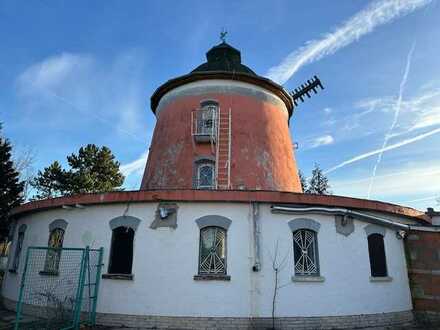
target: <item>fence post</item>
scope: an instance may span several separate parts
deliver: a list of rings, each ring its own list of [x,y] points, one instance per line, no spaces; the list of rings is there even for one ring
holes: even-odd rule
[[[88,245],[85,250],[82,250],[81,267],[80,272],[76,297],[75,310],[73,322],[73,329],[79,329],[81,312],[82,304],[82,300],[84,288],[85,267],[86,265],[86,258],[88,258],[89,249]]]
[[[31,248],[32,247],[28,247],[26,254],[25,264],[21,280],[19,295],[19,296],[16,309],[16,318],[14,328],[14,330],[18,330],[19,328],[19,324],[21,315],[23,292],[27,270],[29,260],[29,256]]]
[[[91,324],[93,327],[96,323],[96,312],[99,289],[99,288],[101,276],[101,272],[103,264],[103,252],[104,250],[102,246],[98,251],[99,251],[98,264],[95,266],[97,266],[95,283],[94,297],[92,309]]]

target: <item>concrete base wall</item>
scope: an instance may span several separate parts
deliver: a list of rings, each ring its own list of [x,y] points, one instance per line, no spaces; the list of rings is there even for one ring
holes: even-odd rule
[[[106,326],[136,328],[141,327],[159,329],[237,329],[267,329],[272,327],[272,318],[266,318],[221,317],[178,317],[143,315],[134,315],[101,313],[97,313],[97,324]],[[342,316],[316,317],[283,317],[275,319],[275,328],[280,330],[285,329],[293,329],[297,330],[308,329],[349,329],[363,327],[374,327],[397,326],[411,324],[414,318],[412,311],[402,311],[404,312]],[[41,307],[26,305],[23,309],[24,313],[37,316],[41,314]],[[3,304],[7,309],[16,310],[16,302],[3,297]],[[428,315],[419,315],[419,317],[428,320]],[[434,320],[430,314],[432,320]]]

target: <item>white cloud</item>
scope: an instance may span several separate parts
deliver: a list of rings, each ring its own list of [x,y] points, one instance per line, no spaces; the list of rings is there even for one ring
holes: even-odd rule
[[[346,166],[353,163],[387,151],[395,149],[421,140],[433,135],[440,133],[440,128],[438,128],[425,133],[424,133],[408,139],[399,142],[388,146],[384,148],[381,148],[364,153],[342,162],[341,163],[326,170],[325,173],[330,173],[338,169]]]
[[[312,142],[311,141],[310,148],[315,148],[321,146],[328,145],[334,143],[334,138],[330,135],[326,135],[315,138]]]
[[[397,123],[401,108],[403,94],[407,81],[411,65],[412,55],[415,49],[415,42],[411,48],[408,54],[404,73],[399,87],[399,94],[396,103],[394,107],[394,113],[393,120],[388,130],[385,134],[382,146],[382,150],[385,150],[385,149],[388,144],[391,134],[395,127]],[[376,175],[377,170],[381,162],[384,151],[383,151],[378,154],[377,160],[373,168],[368,190],[367,198],[369,198],[374,183],[374,179]]]
[[[133,174],[138,175],[142,175],[143,171],[144,171],[148,156],[148,151],[147,151],[143,153],[137,158],[137,159],[128,163],[121,165],[120,168],[121,172],[127,177]]]
[[[19,85],[23,87],[40,88],[53,88],[62,83],[70,76],[77,74],[81,71],[86,69],[92,65],[93,59],[87,55],[80,54],[63,53],[59,55],[49,57],[40,62],[34,64],[27,68],[18,78]]]
[[[53,127],[59,128],[81,126],[88,123],[96,126],[96,121],[111,129],[109,133],[118,133],[144,144],[146,134],[144,80],[142,76],[143,56],[135,51],[129,51],[118,56],[111,62],[103,62],[87,54],[81,54],[63,53],[49,57],[31,65],[17,77],[18,95],[30,112],[40,116],[32,116],[33,122],[41,121],[42,125],[49,129]]]
[[[423,200],[419,196],[423,196],[424,200],[427,195],[440,197],[440,173],[439,164],[431,163],[427,164],[423,163],[413,163],[400,166],[384,169],[388,173],[376,176],[376,181],[372,193],[372,197],[376,199],[388,200],[392,200],[406,204]],[[365,186],[371,178],[367,177],[356,180],[330,180],[332,190],[337,194],[346,195],[355,197],[364,198],[366,194]],[[408,196],[417,196],[414,198],[409,199]]]
[[[327,114],[330,114],[332,112],[332,108],[328,107],[327,107],[323,109],[323,112]]]
[[[308,41],[305,45],[289,54],[279,65],[270,68],[266,76],[282,85],[297,71],[303,66],[318,60],[326,56],[331,55],[340,49],[358,40],[363,36],[373,31],[376,27],[390,22],[413,11],[429,4],[433,0],[382,0],[375,1],[349,19],[349,20],[334,29],[333,32],[326,34],[319,39]]]
[[[397,136],[419,129],[440,125],[440,88],[435,85],[432,85],[428,88],[421,88],[415,96],[400,101],[400,123],[395,127],[400,129],[399,131],[389,135],[391,137]],[[398,98],[387,96],[380,98],[373,98],[361,100],[355,104],[356,108],[366,109],[364,111],[369,113],[373,113],[377,111],[381,111],[385,113],[391,112],[395,109]]]

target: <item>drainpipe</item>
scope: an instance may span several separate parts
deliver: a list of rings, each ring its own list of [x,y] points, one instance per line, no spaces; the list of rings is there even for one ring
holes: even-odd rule
[[[272,213],[290,214],[299,213],[308,213],[329,214],[347,216],[364,220],[368,222],[394,228],[401,230],[408,231],[411,229],[411,226],[409,225],[398,223],[387,219],[372,215],[364,213],[343,208],[312,207],[293,207],[272,205],[271,207]]]
[[[253,224],[253,229],[254,251],[254,264],[252,268],[253,271],[256,272],[260,271],[261,267],[260,254],[260,236],[261,232],[260,223],[259,205],[257,202],[253,202],[251,210],[252,214],[251,213]]]

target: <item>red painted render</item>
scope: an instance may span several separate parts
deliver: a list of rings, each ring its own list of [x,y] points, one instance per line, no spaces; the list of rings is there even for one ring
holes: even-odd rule
[[[159,111],[150,150],[148,161],[141,186],[141,190],[156,189],[191,189],[193,185],[194,161],[197,157],[206,156],[215,157],[215,149],[208,143],[196,143],[191,135],[191,112],[200,107],[200,101],[209,99],[217,101],[222,111],[231,109],[232,124],[231,129],[231,189],[286,191],[291,192],[302,192],[293,151],[292,141],[290,135],[286,110],[283,106],[270,103],[251,96],[221,93],[192,96],[181,96],[165,106]]]

